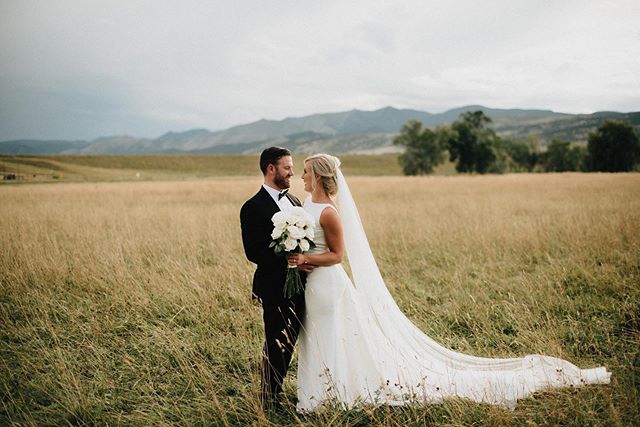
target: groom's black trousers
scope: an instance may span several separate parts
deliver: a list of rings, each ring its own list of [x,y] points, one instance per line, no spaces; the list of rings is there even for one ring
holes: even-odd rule
[[[305,308],[304,301],[304,295],[298,295],[293,298],[279,303],[269,303],[263,302],[263,317],[265,328],[265,342],[263,352],[262,370],[261,397],[263,404],[267,406],[278,402],[282,389],[282,385],[288,369],[301,326]]]

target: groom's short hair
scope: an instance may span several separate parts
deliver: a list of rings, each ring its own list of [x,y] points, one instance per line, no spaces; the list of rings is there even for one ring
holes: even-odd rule
[[[277,165],[280,158],[287,156],[291,156],[291,153],[288,149],[280,147],[270,147],[262,151],[260,158],[260,168],[263,174],[266,174],[266,171],[269,164]]]

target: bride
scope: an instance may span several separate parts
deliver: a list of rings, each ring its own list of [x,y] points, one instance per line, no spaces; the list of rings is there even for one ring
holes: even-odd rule
[[[306,313],[299,339],[298,361],[297,410],[301,412],[314,411],[327,404],[336,404],[349,408],[361,403],[398,405],[412,402],[435,403],[447,397],[460,397],[479,402],[515,407],[516,401],[544,388],[575,386],[597,383],[609,383],[611,374],[603,367],[583,370],[564,360],[547,356],[529,355],[522,358],[497,359],[476,357],[452,351],[440,345],[418,329],[399,309],[385,285],[372,254],[355,204],[335,156],[316,154],[305,159],[303,177],[306,192],[312,193],[303,206],[315,219],[315,248],[303,254],[290,255],[290,265],[310,264],[317,266],[308,277],[305,291]],[[353,284],[340,263],[346,253],[349,259],[353,278]]]

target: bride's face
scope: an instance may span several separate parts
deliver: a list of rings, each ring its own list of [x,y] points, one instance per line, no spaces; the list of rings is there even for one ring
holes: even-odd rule
[[[304,182],[304,191],[309,193],[313,192],[313,187],[312,180],[313,178],[311,173],[310,170],[309,162],[305,162],[303,172],[301,179],[302,178]]]

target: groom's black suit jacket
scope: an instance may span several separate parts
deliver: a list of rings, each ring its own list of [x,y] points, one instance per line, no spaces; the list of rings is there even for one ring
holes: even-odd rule
[[[259,298],[263,303],[276,304],[284,302],[283,290],[287,269],[287,262],[285,256],[277,256],[269,245],[272,240],[271,236],[274,226],[270,218],[281,209],[262,186],[259,191],[242,206],[240,215],[243,245],[247,259],[257,265],[253,280],[253,298]],[[285,194],[294,206],[301,206],[300,201],[293,195]],[[301,272],[303,284],[307,276]]]

